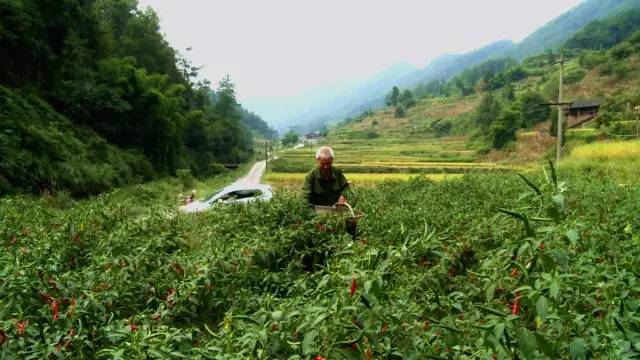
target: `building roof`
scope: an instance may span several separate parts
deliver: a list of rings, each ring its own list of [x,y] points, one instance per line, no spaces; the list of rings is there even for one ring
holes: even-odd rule
[[[583,99],[579,100],[576,100],[571,102],[570,109],[590,108],[595,107],[599,107],[601,102],[600,100],[596,99]]]

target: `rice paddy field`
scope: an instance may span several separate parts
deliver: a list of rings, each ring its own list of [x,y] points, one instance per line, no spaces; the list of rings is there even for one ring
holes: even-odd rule
[[[447,138],[418,138],[414,139],[398,138],[372,139],[340,139],[330,138],[325,142],[335,150],[335,157],[334,165],[344,170],[349,181],[359,184],[368,185],[391,180],[405,180],[418,176],[424,176],[432,180],[440,180],[458,177],[465,173],[473,171],[510,171],[510,167],[502,164],[478,161],[475,150],[469,147],[468,139],[461,137],[451,137]],[[266,182],[277,188],[288,188],[300,186],[305,174],[315,166],[315,152],[320,145],[308,145],[302,148],[279,151],[276,159],[270,162],[269,171],[265,178]]]
[[[636,182],[640,179],[640,140],[628,140],[626,141],[603,141],[580,145],[573,148],[569,154],[560,164],[562,170],[570,172],[579,173],[585,176],[606,177],[611,177],[621,184],[626,184]]]

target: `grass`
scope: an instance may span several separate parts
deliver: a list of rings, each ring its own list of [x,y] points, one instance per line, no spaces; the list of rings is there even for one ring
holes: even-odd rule
[[[640,140],[632,140],[628,141],[615,141],[599,142],[575,146],[568,157],[561,162],[561,169],[572,172],[590,176],[601,177],[611,177],[619,183],[627,184],[625,183],[637,182],[640,177]]]

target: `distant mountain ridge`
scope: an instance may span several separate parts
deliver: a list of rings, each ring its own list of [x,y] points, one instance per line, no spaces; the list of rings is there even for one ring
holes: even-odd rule
[[[516,44],[509,40],[496,41],[471,52],[458,55],[446,54],[437,58],[424,68],[417,68],[407,64],[399,64],[391,66],[372,78],[348,88],[337,89],[333,92],[329,89],[324,89],[325,94],[331,92],[332,96],[316,97],[314,103],[306,97],[313,96],[313,92],[289,99],[254,101],[245,102],[246,106],[259,114],[273,126],[281,130],[290,127],[303,131],[317,129],[329,122],[336,122],[344,118],[357,115],[365,110],[384,106],[384,96],[394,86],[411,89],[419,84],[438,79],[448,80],[466,69],[493,58],[511,57],[519,61],[528,56],[543,52],[548,49],[556,50],[574,34],[589,23],[629,9],[640,8],[640,0],[587,0],[567,11],[537,30],[520,42]]]
[[[640,8],[640,0],[588,0],[562,14],[535,31],[530,35],[510,49],[499,55],[512,57],[517,60],[521,60],[528,56],[545,51],[547,49],[557,49],[574,34],[589,23],[595,20],[605,18],[616,13],[636,8]]]

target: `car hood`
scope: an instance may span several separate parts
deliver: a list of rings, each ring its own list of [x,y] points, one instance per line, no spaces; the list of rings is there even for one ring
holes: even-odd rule
[[[205,210],[209,207],[208,206],[207,204],[199,201],[195,201],[181,207],[180,210],[181,210],[187,213],[200,212]]]

